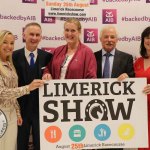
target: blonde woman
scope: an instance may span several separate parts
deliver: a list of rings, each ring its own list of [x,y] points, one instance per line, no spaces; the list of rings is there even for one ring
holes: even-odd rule
[[[11,32],[6,30],[2,30],[1,32],[0,30],[0,109],[5,115],[7,119],[8,125],[6,131],[2,137],[0,139],[0,150],[16,150],[17,132],[17,118],[18,120],[18,125],[21,125],[22,123],[19,106],[17,100],[17,98],[30,93],[30,91],[31,91],[38,88],[44,84],[45,83],[41,80],[36,80],[32,81],[29,85],[18,87],[18,78],[16,72],[12,63],[12,54],[14,47],[14,43],[15,41],[14,36]]]

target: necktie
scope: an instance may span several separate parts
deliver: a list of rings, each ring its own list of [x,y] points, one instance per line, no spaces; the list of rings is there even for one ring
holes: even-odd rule
[[[34,65],[34,54],[32,53],[28,54],[30,55],[30,67],[33,67]]]
[[[109,78],[110,76],[110,66],[109,57],[112,55],[109,53],[107,53],[103,56],[106,56],[104,67],[103,72],[103,78]]]

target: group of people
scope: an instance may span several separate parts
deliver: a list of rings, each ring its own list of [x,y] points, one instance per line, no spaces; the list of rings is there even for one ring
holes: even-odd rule
[[[102,49],[94,53],[90,48],[81,42],[80,38],[81,30],[82,30],[80,22],[74,18],[69,18],[64,24],[64,36],[67,43],[55,49],[53,55],[38,48],[38,45],[42,37],[42,30],[40,25],[34,22],[27,24],[24,29],[23,37],[25,41],[25,47],[21,49],[13,51],[15,41],[14,36],[10,31],[4,30],[0,31],[0,108],[5,114],[7,118],[8,124],[7,130],[0,140],[0,149],[5,150],[27,150],[30,134],[30,130],[32,126],[33,144],[35,150],[40,150],[39,121],[39,105],[38,88],[44,85],[44,80],[57,79],[80,79],[103,78],[118,78],[119,81],[129,77],[147,77],[147,85],[144,86],[143,92],[148,95],[148,108],[150,107],[150,73],[149,75],[150,67],[150,27],[147,27],[143,32],[141,36],[141,42],[140,51],[141,57],[139,58],[133,63],[133,59],[132,55],[126,53],[118,50],[116,47],[118,40],[117,32],[114,26],[105,26],[100,33],[100,40],[102,47]],[[150,130],[150,110],[148,109],[148,117],[149,115],[148,124]],[[150,131],[149,132],[149,144],[150,142]],[[105,69],[107,65],[107,74]],[[144,150],[144,148],[139,149]]]

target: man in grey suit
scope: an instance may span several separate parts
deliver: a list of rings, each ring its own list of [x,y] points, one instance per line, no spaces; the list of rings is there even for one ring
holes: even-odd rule
[[[102,47],[102,49],[96,52],[95,51],[95,55],[97,63],[97,78],[117,78],[121,80],[125,79],[127,77],[134,77],[133,60],[133,59],[132,55],[126,53],[118,50],[116,49],[116,45],[118,41],[118,38],[116,30],[114,26],[112,26],[108,25],[103,28],[100,33],[100,40]],[[118,149],[121,150],[123,149]],[[107,150],[106,148],[105,150]]]
[[[13,56],[13,62],[17,72],[19,84],[19,86],[23,86],[29,83],[34,79],[41,79],[42,77],[42,72],[44,68],[49,62],[52,56],[53,55],[49,53],[38,48],[38,45],[42,38],[42,31],[41,27],[38,23],[34,22],[33,22],[26,25],[24,30],[23,37],[25,41],[25,47],[18,50],[14,51]],[[31,126],[32,128],[33,142],[34,150],[40,150],[40,145],[39,114],[39,99],[38,90],[36,90],[27,95],[22,97],[18,99],[18,101],[20,105],[21,111],[21,115],[23,120],[22,124],[23,125],[18,127],[17,149],[18,150],[27,150],[29,141],[30,132]]]

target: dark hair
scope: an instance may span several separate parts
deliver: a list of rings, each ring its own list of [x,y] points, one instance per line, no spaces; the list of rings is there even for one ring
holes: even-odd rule
[[[142,32],[141,37],[141,42],[140,49],[140,53],[143,58],[148,58],[148,57],[146,49],[144,45],[144,38],[150,36],[150,26],[148,27]]]

